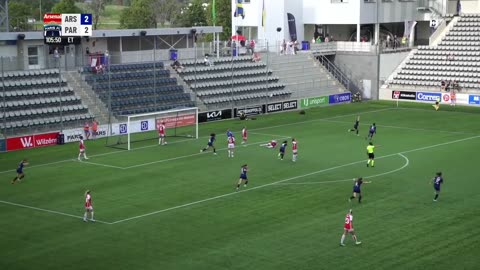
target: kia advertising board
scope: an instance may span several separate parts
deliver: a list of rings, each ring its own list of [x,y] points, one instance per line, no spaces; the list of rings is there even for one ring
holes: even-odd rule
[[[409,100],[416,100],[416,92],[404,91],[392,91],[392,99]]]
[[[32,135],[23,136],[10,138],[7,139],[7,151],[10,151],[26,149],[39,147],[55,145],[57,144],[57,137],[60,132],[49,133]]]
[[[440,101],[442,97],[442,94],[440,93],[422,92],[417,92],[416,95],[416,99],[417,101],[428,102],[433,102]]]
[[[351,93],[349,92],[345,93],[332,95],[329,96],[329,104],[333,104],[344,103],[351,102]]]
[[[328,105],[329,101],[328,96],[320,96],[318,97],[314,97],[302,99],[300,101],[300,108],[304,109],[314,107],[325,105]]]
[[[220,120],[227,119],[231,119],[232,117],[232,110],[230,109],[225,109],[223,110],[218,110],[214,111],[204,112],[198,114],[199,119],[197,120],[200,122],[207,122]]]

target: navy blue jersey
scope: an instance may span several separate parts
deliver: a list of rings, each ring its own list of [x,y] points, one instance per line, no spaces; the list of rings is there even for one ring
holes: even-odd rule
[[[17,170],[17,173],[23,173],[24,163],[24,161],[21,161],[18,165],[16,172]]]
[[[376,133],[376,126],[375,125],[371,125],[369,131],[371,134]]]
[[[246,181],[247,177],[247,172],[248,170],[246,166],[243,166],[242,168],[241,166],[240,179],[245,179]]]
[[[278,150],[282,153],[284,153],[287,145],[286,143],[282,143],[280,147],[280,150]]]
[[[360,193],[361,188],[360,190],[362,183],[363,185],[363,180],[359,180],[361,179],[357,180],[356,180],[354,185],[353,187],[353,191],[357,193]]]
[[[233,134],[230,130],[228,132],[227,130],[226,136],[227,134],[227,138],[234,136],[233,135]]]
[[[356,120],[354,126],[356,128],[358,128],[359,124],[359,120]]]
[[[436,190],[440,190],[440,186],[443,182],[443,178],[441,176],[438,176],[434,177],[433,181],[434,187]]]
[[[208,139],[208,144],[209,146],[213,146],[213,144],[215,140],[215,136],[210,136],[209,141]]]

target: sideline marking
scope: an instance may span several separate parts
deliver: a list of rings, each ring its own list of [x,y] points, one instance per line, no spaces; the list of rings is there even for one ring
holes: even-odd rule
[[[361,112],[350,114],[340,115],[319,119],[315,119],[302,121],[291,123],[272,126],[253,129],[251,131],[268,129],[300,124],[305,123],[313,122],[317,122],[330,119],[333,119],[350,116],[361,115],[370,113],[374,113],[389,110],[393,110],[396,108],[385,108],[383,109]],[[141,147],[133,149],[129,151],[125,150],[114,151],[110,152],[93,155],[90,155],[90,157],[96,157],[122,153],[129,153],[130,151],[134,151],[154,147],[158,147],[158,145],[154,145]],[[28,166],[27,170],[28,169],[39,167],[41,167],[58,164],[73,161],[71,159],[64,160],[46,163],[36,165]],[[0,171],[0,174],[8,173],[17,171],[13,168],[12,170]],[[188,139],[170,143],[171,144],[178,143],[186,141],[190,141],[194,138]],[[203,136],[199,138],[207,138],[210,136]]]
[[[57,211],[40,208],[11,202],[0,200],[0,203],[4,203],[3,204],[15,206],[30,209],[40,211],[54,214],[66,216],[81,219],[83,219],[83,217],[69,214]],[[112,224],[112,223],[99,220],[97,220],[94,222],[105,224]]]
[[[245,192],[251,191],[289,181],[301,178],[336,169],[365,162],[365,160],[362,160],[332,167],[297,176],[292,177],[280,180],[270,183],[254,187],[248,189],[216,196],[205,199],[184,204],[140,215],[112,222],[112,224],[116,224],[157,214],[190,206],[214,200],[226,197]],[[381,159],[401,154],[404,154],[433,148],[474,139],[480,138],[480,134],[476,136],[474,136],[456,140],[423,147],[413,149],[399,152],[387,155],[378,158],[376,159]]]
[[[125,169],[125,168],[117,166],[105,164],[92,162],[83,160],[79,161],[76,162],[92,165],[99,166],[110,168],[119,169]]]
[[[352,181],[352,179],[348,178],[350,179],[334,180],[315,182],[304,182],[284,183],[279,183],[275,185],[307,185],[324,184],[342,182]],[[394,170],[382,173],[369,176],[364,176],[363,178],[369,179],[393,173],[402,170],[408,166],[409,166],[410,161],[409,160],[406,156],[401,153],[397,154],[402,157],[406,161],[404,165],[402,167],[395,169]]]

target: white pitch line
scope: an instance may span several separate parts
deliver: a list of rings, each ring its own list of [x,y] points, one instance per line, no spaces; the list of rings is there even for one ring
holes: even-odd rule
[[[69,214],[57,211],[50,210],[26,205],[16,203],[0,200],[0,203],[4,203],[3,204],[15,206],[30,209],[40,211],[54,214],[66,216],[81,219],[83,219],[83,217]],[[111,224],[113,223],[97,220],[96,221],[96,222],[104,224]]]
[[[254,129],[252,131],[258,130],[262,130],[287,126],[299,124],[312,122],[316,122],[328,119],[333,119],[350,116],[367,114],[368,113],[372,113],[384,111],[388,110],[392,110],[395,108],[387,108],[383,109],[361,112],[352,114],[340,115],[332,117],[320,119],[316,119],[296,122],[292,123],[277,125],[273,126]],[[134,151],[154,147],[158,147],[158,145],[152,145],[148,146],[145,146],[133,149],[129,151],[123,150],[115,151],[104,153],[94,155],[90,155],[90,157],[97,157],[110,155],[114,154],[125,153],[129,153],[130,151]],[[27,170],[28,169],[47,166],[68,162],[71,162],[75,160],[69,159],[64,160],[46,163],[35,165],[28,166]],[[15,172],[17,169],[11,169],[13,170],[0,171],[0,174]],[[183,142],[186,141],[191,141],[188,139],[170,143],[170,144]],[[203,136],[200,138],[206,138],[210,136]]]
[[[243,190],[237,192],[233,192],[220,195],[205,199],[184,204],[160,210],[120,220],[115,221],[110,224],[116,224],[157,214],[190,206],[218,199],[227,197],[244,192],[255,190],[285,182],[317,174],[324,172],[365,162],[366,161],[362,160],[332,167],[297,176],[292,177],[266,184]],[[474,139],[480,138],[480,135],[470,137],[438,144],[422,147],[382,156],[376,159],[381,159],[397,155],[419,151],[456,143]]]
[[[351,177],[350,179],[335,180],[316,182],[306,182],[286,183],[281,183],[275,185],[313,185],[324,184],[342,182],[352,181]],[[389,174],[402,170],[408,166],[410,162],[408,158],[404,155],[400,153],[398,155],[404,158],[406,162],[403,166],[394,170],[382,173],[369,176],[365,176],[362,178],[369,179],[374,178],[385,175]]]
[[[106,167],[108,168],[112,168],[124,170],[126,168],[122,167],[111,165],[99,163],[91,162],[83,160],[78,162],[91,165]]]

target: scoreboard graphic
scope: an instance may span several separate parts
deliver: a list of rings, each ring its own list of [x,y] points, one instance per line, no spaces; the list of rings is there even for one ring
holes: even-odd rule
[[[92,14],[54,14],[50,13],[44,15],[43,19],[44,25],[44,33],[45,43],[48,44],[67,45],[70,44],[79,44],[81,40],[81,37],[92,36]]]

